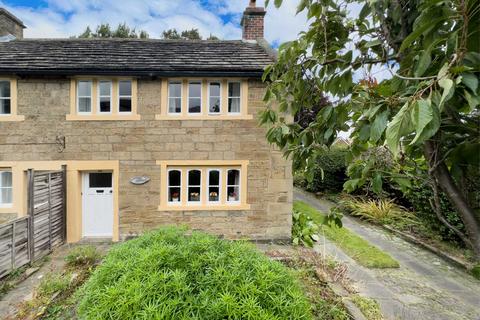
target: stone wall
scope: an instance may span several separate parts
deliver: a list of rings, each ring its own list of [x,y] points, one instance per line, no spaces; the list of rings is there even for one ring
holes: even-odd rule
[[[257,120],[237,120],[229,121],[207,120],[182,120],[166,121],[154,120],[155,114],[160,113],[160,80],[138,80],[138,112],[143,118],[139,121],[66,121],[65,117],[69,112],[70,80],[18,80],[18,114],[25,115],[26,120],[22,122],[0,122],[0,161],[91,160],[120,160],[119,214],[120,218],[120,233],[122,237],[138,233],[165,224],[189,224],[192,228],[206,230],[229,238],[276,239],[289,238],[291,229],[292,179],[290,162],[283,159],[281,153],[272,149],[265,140],[265,129],[257,127]],[[250,211],[186,211],[164,212],[156,211],[160,200],[160,169],[155,160],[249,160],[247,202],[252,206]],[[249,113],[255,115],[263,108],[264,85],[258,81],[250,80],[249,85]],[[66,149],[60,153],[54,145],[16,145],[20,143],[54,142],[57,135],[66,136]],[[129,183],[130,178],[139,175],[150,176],[151,182],[137,187]]]
[[[23,27],[9,17],[5,14],[1,12],[0,13],[0,37],[3,36],[10,34],[14,36],[18,39],[22,39],[23,37]]]

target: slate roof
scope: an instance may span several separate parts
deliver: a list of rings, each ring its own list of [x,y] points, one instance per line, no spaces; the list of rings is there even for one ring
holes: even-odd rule
[[[265,67],[273,62],[272,57],[268,55],[265,49],[258,44],[239,41],[195,41],[173,40],[135,39],[24,39],[7,42],[0,42],[0,74],[35,75],[78,75],[83,74],[98,75],[161,76],[211,75],[224,76],[237,76],[260,77]]]

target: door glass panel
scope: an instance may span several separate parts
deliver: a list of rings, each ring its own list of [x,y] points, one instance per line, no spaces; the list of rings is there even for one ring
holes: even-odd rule
[[[112,186],[112,173],[90,173],[89,176],[89,187],[92,188],[111,188]]]

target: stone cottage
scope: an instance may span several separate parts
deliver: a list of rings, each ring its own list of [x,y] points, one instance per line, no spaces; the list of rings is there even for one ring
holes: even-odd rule
[[[59,170],[63,164],[67,166],[67,242],[76,242],[84,238],[110,238],[115,241],[166,224],[184,224],[229,238],[272,239],[288,239],[291,234],[292,185],[291,164],[265,140],[266,129],[258,126],[257,114],[264,108],[263,98],[266,86],[261,82],[262,70],[275,59],[264,38],[264,8],[257,7],[251,0],[242,19],[243,39],[232,41],[198,41],[139,39],[23,39],[23,23],[4,9],[0,9],[0,138],[0,214],[27,215],[26,172],[29,168],[37,170]]]

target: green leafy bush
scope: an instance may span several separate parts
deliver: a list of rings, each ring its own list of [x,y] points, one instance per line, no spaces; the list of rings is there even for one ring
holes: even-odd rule
[[[304,295],[297,281],[282,263],[272,261],[255,249],[252,244],[244,242],[233,242],[219,239],[201,232],[193,231],[189,236],[185,228],[168,227],[152,232],[112,248],[86,284],[79,292],[78,316],[82,319],[272,319],[311,319],[311,307]]]
[[[471,274],[477,279],[480,280],[480,264],[476,264],[471,270]]]
[[[101,254],[97,251],[95,246],[89,245],[81,245],[83,246],[78,246],[72,249],[65,258],[65,260],[68,266],[76,267],[81,266],[91,266],[97,263],[101,259]]]
[[[418,184],[405,192],[404,197],[408,202],[419,218],[436,234],[443,240],[455,243],[459,245],[464,245],[455,233],[439,221],[429,202],[433,199],[433,192],[429,186]],[[461,231],[465,230],[464,224],[453,207],[450,202],[444,194],[440,192],[440,200],[442,213],[446,220]]]
[[[304,212],[299,210],[294,210],[293,213],[292,238],[293,245],[297,245],[301,244],[308,247],[313,247],[314,242],[318,241],[319,237],[318,234],[319,230],[319,226],[311,219],[311,217]]]
[[[319,155],[315,164],[311,170],[313,169],[310,181],[307,183],[306,190],[313,192],[341,192],[343,189],[343,185],[347,179],[346,170],[346,156],[348,151],[345,149],[332,148]]]

